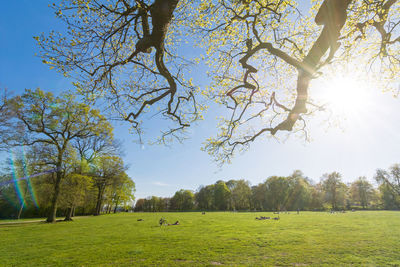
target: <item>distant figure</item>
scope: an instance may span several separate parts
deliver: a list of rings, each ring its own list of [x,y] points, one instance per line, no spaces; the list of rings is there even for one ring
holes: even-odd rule
[[[136,221],[145,221],[143,219],[139,219]]]
[[[203,210],[202,215],[205,215],[205,211],[204,212]]]
[[[259,216],[261,217],[256,217],[256,220],[267,220],[271,218],[269,217]]]
[[[279,220],[280,219],[279,215],[278,217],[274,217],[273,220]]]
[[[355,209],[352,209],[352,212],[355,212]]]
[[[169,226],[172,225],[180,225],[179,221],[176,221],[176,222],[172,224],[168,224]]]
[[[297,214],[299,214],[300,210],[298,208],[297,210]]]
[[[161,226],[164,224],[166,224],[166,220],[164,218],[160,218],[159,223],[160,227]]]

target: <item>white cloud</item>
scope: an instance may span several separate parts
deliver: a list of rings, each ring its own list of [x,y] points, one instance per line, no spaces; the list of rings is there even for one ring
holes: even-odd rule
[[[157,182],[152,182],[152,184],[157,186],[161,186],[165,187],[166,186],[170,186],[170,185],[165,183],[156,181]]]

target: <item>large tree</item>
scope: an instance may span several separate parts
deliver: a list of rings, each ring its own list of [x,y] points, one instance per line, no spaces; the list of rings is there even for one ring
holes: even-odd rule
[[[336,172],[331,172],[333,173],[328,173],[323,175],[321,179],[321,184],[325,194],[325,198],[328,203],[330,203],[332,210],[336,210],[340,207],[343,207],[345,203],[345,194],[347,190],[347,189],[346,185],[342,182],[342,177],[340,173]]]
[[[240,180],[231,180],[226,183],[228,187],[231,192],[232,205],[232,209],[237,210],[250,210],[251,192],[250,184],[249,182],[242,179]]]
[[[375,193],[375,191],[371,183],[370,184],[366,178],[367,177],[361,176],[363,177],[360,177],[350,185],[350,189],[349,187],[351,197],[353,201],[360,204],[363,209],[367,208],[371,202]]]
[[[103,205],[106,189],[113,185],[116,187],[119,185],[123,185],[128,178],[125,172],[126,168],[123,161],[120,157],[113,155],[103,155],[96,160],[92,166],[91,176],[93,177],[94,184],[97,189],[97,196],[96,207],[93,215],[100,215]]]
[[[252,141],[266,134],[274,135],[280,131],[305,130],[307,115],[321,109],[323,103],[314,102],[310,89],[314,80],[333,76],[340,65],[355,64],[368,67],[363,72],[369,71],[369,77],[386,81],[386,88],[393,88],[399,69],[399,57],[397,51],[399,47],[400,4],[398,0],[357,1],[347,0],[312,1],[310,5],[295,0],[219,0],[195,2],[180,0],[114,0],[110,1],[66,0],[53,6],[57,16],[69,27],[65,35],[56,32],[36,37],[41,49],[44,62],[66,75],[71,75],[78,79],[76,87],[91,99],[100,96],[125,120],[130,121],[139,134],[142,115],[148,111],[164,116],[172,122],[161,136],[175,135],[201,117],[201,107],[195,99],[199,92],[189,79],[185,78],[188,74],[184,69],[191,65],[180,56],[181,39],[184,34],[194,34],[185,39],[200,43],[207,52],[206,61],[214,70],[210,72],[213,82],[205,94],[232,111],[228,118],[222,120],[219,135],[204,148],[222,162],[228,161],[237,149],[246,149]],[[196,48],[196,55],[202,52],[202,48]]]
[[[214,206],[216,210],[225,210],[229,209],[230,202],[231,196],[231,192],[224,181],[220,180],[215,183],[213,193],[213,206]]]
[[[376,181],[380,184],[379,189],[381,192],[381,197],[385,208],[390,209],[394,209],[394,208],[398,209],[400,206],[400,164],[394,164],[388,170],[378,169],[374,177]]]
[[[192,210],[194,207],[194,202],[195,198],[193,192],[189,190],[186,190],[182,189],[178,191],[177,191],[171,199],[170,201],[171,205],[171,209],[175,210],[186,211]]]
[[[378,183],[387,185],[394,193],[400,196],[400,164],[393,164],[389,169],[389,171],[383,170],[384,169],[379,169],[377,170],[374,178]]]
[[[198,208],[204,210],[210,210],[214,209],[213,202],[213,198],[215,185],[209,185],[205,186],[201,186],[195,196],[195,198],[197,205]]]
[[[24,94],[15,97],[8,101],[8,109],[12,116],[7,127],[7,131],[13,134],[1,136],[2,140],[10,146],[33,146],[39,144],[54,152],[47,163],[53,166],[56,174],[54,185],[50,211],[47,220],[49,222],[54,222],[56,218],[57,203],[60,193],[61,182],[65,174],[63,166],[68,149],[74,139],[79,139],[86,138],[104,133],[111,132],[112,128],[105,118],[100,114],[98,110],[92,108],[86,104],[78,102],[72,94],[67,94],[57,97],[51,93],[47,93],[39,89],[33,90],[26,90]]]

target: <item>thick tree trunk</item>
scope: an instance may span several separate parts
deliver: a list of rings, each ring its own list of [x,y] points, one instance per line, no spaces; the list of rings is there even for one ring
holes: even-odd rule
[[[60,187],[62,175],[61,164],[57,167],[56,180],[54,188],[54,193],[53,197],[51,201],[51,205],[49,214],[47,220],[47,222],[54,222],[56,221],[57,203],[60,191]]]

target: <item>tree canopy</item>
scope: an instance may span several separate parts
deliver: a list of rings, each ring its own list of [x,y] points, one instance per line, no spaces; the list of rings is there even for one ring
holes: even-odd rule
[[[161,140],[165,141],[169,136],[178,137],[193,122],[202,118],[201,111],[205,108],[196,100],[202,95],[223,105],[230,111],[230,116],[221,119],[219,136],[209,139],[204,149],[221,162],[228,162],[236,150],[246,149],[251,142],[262,136],[274,135],[280,131],[306,131],[307,118],[317,111],[324,110],[324,103],[318,103],[313,97],[312,86],[316,80],[327,79],[350,66],[366,66],[362,70],[366,77],[380,81],[384,90],[395,89],[399,67],[398,51],[400,42],[399,27],[400,5],[397,0],[362,1],[340,0],[312,1],[308,4],[292,0],[263,0],[259,1],[233,0],[220,0],[195,2],[180,0],[138,0],[134,1],[116,0],[110,1],[66,0],[53,7],[57,16],[67,25],[68,31],[64,34],[53,32],[36,37],[41,49],[43,61],[66,75],[70,75],[78,80],[74,83],[80,92],[92,100],[100,96],[122,119],[132,123],[133,128],[140,134],[143,115],[146,111],[165,118],[171,122],[162,131]],[[201,59],[213,69],[209,73],[213,83],[201,90],[194,85],[188,71]],[[206,55],[190,61],[181,54],[183,40],[198,45],[195,50],[200,54],[205,51]]]
[[[48,220],[50,222],[54,222],[56,217],[58,199],[60,194],[61,181],[65,178],[66,172],[66,163],[73,157],[74,151],[72,146],[74,141],[78,139],[84,139],[96,136],[112,136],[112,127],[103,115],[97,110],[90,107],[89,105],[76,101],[76,97],[71,94],[66,93],[59,97],[36,88],[36,91],[27,90],[21,96],[17,96],[7,101],[6,108],[10,114],[8,122],[2,129],[9,134],[0,136],[1,141],[10,147],[29,146],[36,147],[36,151],[40,156],[42,166],[53,167],[56,174],[54,181],[54,188]]]

